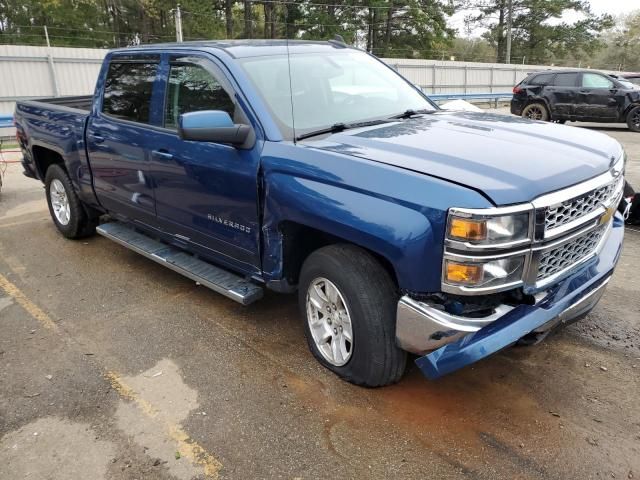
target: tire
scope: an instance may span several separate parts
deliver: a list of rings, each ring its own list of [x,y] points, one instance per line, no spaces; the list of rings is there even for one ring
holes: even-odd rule
[[[395,383],[403,376],[408,354],[397,346],[395,340],[395,321],[398,296],[396,287],[389,274],[373,256],[361,248],[350,245],[331,245],[313,252],[305,261],[302,267],[299,285],[299,304],[308,345],[315,358],[324,366],[349,382],[362,386],[377,387]],[[312,321],[316,327],[312,330],[319,336],[334,335],[329,342],[319,342],[314,339],[311,326]],[[313,285],[315,302],[319,302],[318,291],[325,294],[326,303],[314,304],[309,291]],[[334,345],[345,345],[338,355],[332,355]],[[335,288],[338,293],[331,300],[330,288]],[[351,342],[346,340],[351,327]],[[332,312],[325,314],[325,308],[331,310],[333,306]]]
[[[524,108],[522,112],[522,117],[534,120],[545,121],[549,121],[549,113],[545,105],[541,103],[531,103]]]
[[[86,237],[95,234],[95,229],[97,225],[97,219],[88,215],[73,187],[70,179],[66,171],[60,165],[54,164],[47,169],[45,180],[45,190],[50,214],[56,227],[66,238],[75,239]]]
[[[634,132],[640,132],[640,106],[635,106],[629,111],[627,115],[626,122],[630,130]]]

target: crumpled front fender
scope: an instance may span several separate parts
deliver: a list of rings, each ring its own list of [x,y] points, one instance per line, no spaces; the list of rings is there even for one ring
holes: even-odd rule
[[[475,332],[417,359],[416,364],[428,379],[436,379],[487,357],[513,344],[526,335],[552,322],[566,323],[589,312],[595,305],[604,291],[604,287],[610,278],[621,252],[624,230],[624,224],[617,215],[610,234],[598,256],[571,276],[558,283],[537,305],[521,305],[515,308],[494,322]]]

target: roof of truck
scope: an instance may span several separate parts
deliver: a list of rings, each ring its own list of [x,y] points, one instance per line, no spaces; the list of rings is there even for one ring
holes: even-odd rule
[[[288,48],[290,53],[317,52],[348,48],[353,48],[337,40],[321,41],[292,40],[288,41],[283,39],[261,40],[208,40],[181,42],[162,43],[141,45],[113,50],[113,52],[130,52],[140,50],[148,51],[174,49],[211,49],[222,50],[234,58],[285,54]]]

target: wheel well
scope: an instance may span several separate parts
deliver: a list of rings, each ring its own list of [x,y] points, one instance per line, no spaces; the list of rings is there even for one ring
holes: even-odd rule
[[[65,166],[63,157],[58,153],[45,147],[37,146],[33,146],[32,151],[33,157],[41,179],[44,181],[48,168],[54,164],[60,165],[64,168]]]
[[[547,112],[551,115],[551,112],[548,103],[542,98],[536,97],[534,98],[530,98],[525,105],[525,107],[526,107],[532,104],[541,104],[546,108]]]
[[[293,222],[285,222],[279,227],[283,237],[283,276],[292,285],[296,285],[298,282],[300,271],[304,262],[309,255],[318,249],[333,244],[351,244],[359,246],[375,257],[378,262],[387,270],[393,282],[398,286],[397,276],[392,264],[387,258],[360,245],[337,236],[303,225]]]
[[[626,121],[628,115],[631,110],[636,107],[640,106],[640,103],[633,103],[628,106],[624,112],[623,117],[623,121]]]

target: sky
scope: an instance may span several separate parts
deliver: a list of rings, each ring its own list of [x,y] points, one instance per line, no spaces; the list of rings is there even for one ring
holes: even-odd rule
[[[589,0],[592,11],[597,14],[609,13],[614,16],[626,14],[635,10],[640,10],[640,0]],[[464,16],[470,12],[458,12],[450,18],[450,24],[453,28],[457,28],[460,35],[464,35]],[[580,14],[573,11],[566,11],[562,17],[562,21],[572,22],[580,19]],[[480,28],[473,31],[471,35],[476,36],[481,34],[484,29]]]

